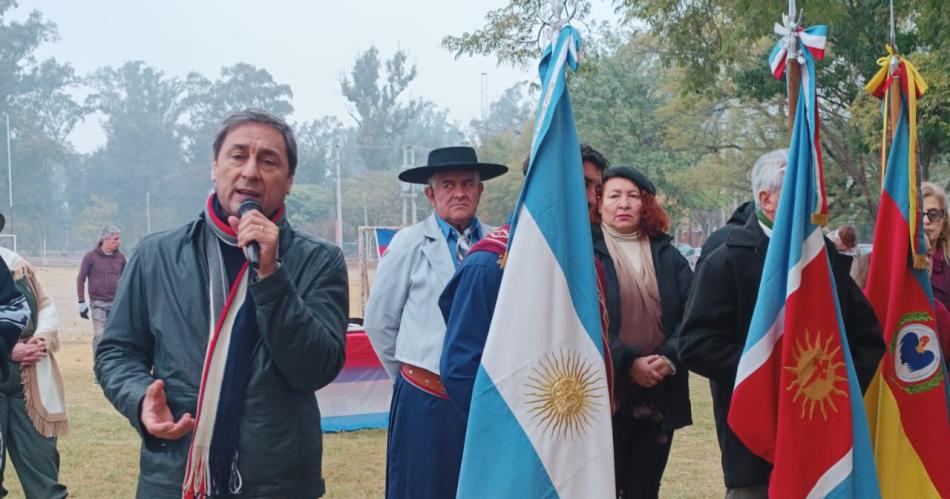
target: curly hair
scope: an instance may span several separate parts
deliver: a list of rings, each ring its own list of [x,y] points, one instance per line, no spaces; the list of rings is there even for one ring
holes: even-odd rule
[[[651,238],[666,233],[671,224],[671,218],[660,204],[656,197],[646,191],[641,189],[641,200],[642,204],[641,208],[639,233]]]

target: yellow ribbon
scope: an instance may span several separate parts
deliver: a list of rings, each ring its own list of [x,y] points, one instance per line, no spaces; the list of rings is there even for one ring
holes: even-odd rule
[[[906,81],[906,116],[909,128],[908,160],[909,190],[909,210],[908,217],[912,256],[915,268],[926,268],[926,263],[917,238],[918,228],[918,215],[919,183],[917,161],[917,105],[918,93],[921,97],[928,90],[928,86],[915,67],[910,61],[896,54],[895,50],[889,44],[885,46],[888,55],[876,60],[880,68],[868,83],[865,88],[869,93],[883,99],[883,126],[881,143],[882,183],[887,170],[887,131],[890,120],[890,100],[891,85],[887,82],[897,80],[898,93],[903,90],[900,80],[902,74],[895,74],[901,67]],[[897,63],[891,72],[891,63],[896,57]]]

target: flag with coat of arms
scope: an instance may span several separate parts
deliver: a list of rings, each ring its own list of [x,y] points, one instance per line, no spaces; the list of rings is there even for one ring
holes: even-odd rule
[[[865,396],[872,440],[883,497],[904,497],[927,498],[950,497],[950,409],[945,365],[936,332],[935,303],[927,268],[926,244],[923,231],[920,188],[921,182],[917,154],[917,100],[927,91],[927,85],[910,62],[899,56],[888,46],[889,55],[878,60],[882,67],[866,86],[867,91],[883,99],[884,127],[881,146],[884,174],[866,293],[881,324],[887,349],[874,379]],[[887,140],[890,125],[892,140]]]
[[[754,313],[739,364],[728,419],[729,426],[748,449],[774,465],[769,482],[770,498],[841,497],[870,498],[879,495],[860,387],[849,349],[829,259],[821,227],[827,220],[815,76],[815,60],[823,55],[825,27],[802,29],[786,15],[785,25],[776,25],[776,32],[784,36],[770,58],[772,70],[786,65],[775,61],[775,57],[790,58],[790,64],[801,64],[801,82],[789,80],[789,92],[798,94],[787,167],[762,273]]]

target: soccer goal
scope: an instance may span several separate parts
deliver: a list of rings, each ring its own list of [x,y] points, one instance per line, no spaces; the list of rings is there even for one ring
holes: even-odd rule
[[[18,253],[17,248],[17,238],[16,234],[0,234],[0,246],[7,248],[11,250],[15,253]]]
[[[385,252],[392,238],[399,229],[398,227],[359,226],[358,231],[358,254],[360,275],[361,301],[360,314],[365,317],[365,306],[369,296],[370,284],[370,273],[371,267],[374,274],[379,259]]]

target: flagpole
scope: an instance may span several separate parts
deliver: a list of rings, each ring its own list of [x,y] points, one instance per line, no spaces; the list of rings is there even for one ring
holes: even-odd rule
[[[798,45],[798,38],[789,33],[789,46],[787,52],[786,67],[787,83],[788,105],[788,132],[790,141],[792,136],[799,95],[801,76],[801,66],[798,60],[798,52],[800,48]],[[788,5],[788,24],[791,30],[796,30],[800,20],[796,19],[796,0],[789,0]]]
[[[893,0],[889,1],[890,13],[890,22],[889,45],[892,51],[889,63],[889,74],[891,77],[891,83],[888,89],[888,107],[889,125],[887,137],[888,144],[892,143],[893,139],[893,135],[897,126],[901,109],[901,79],[899,71],[899,67],[898,48],[896,44],[896,33]]]

